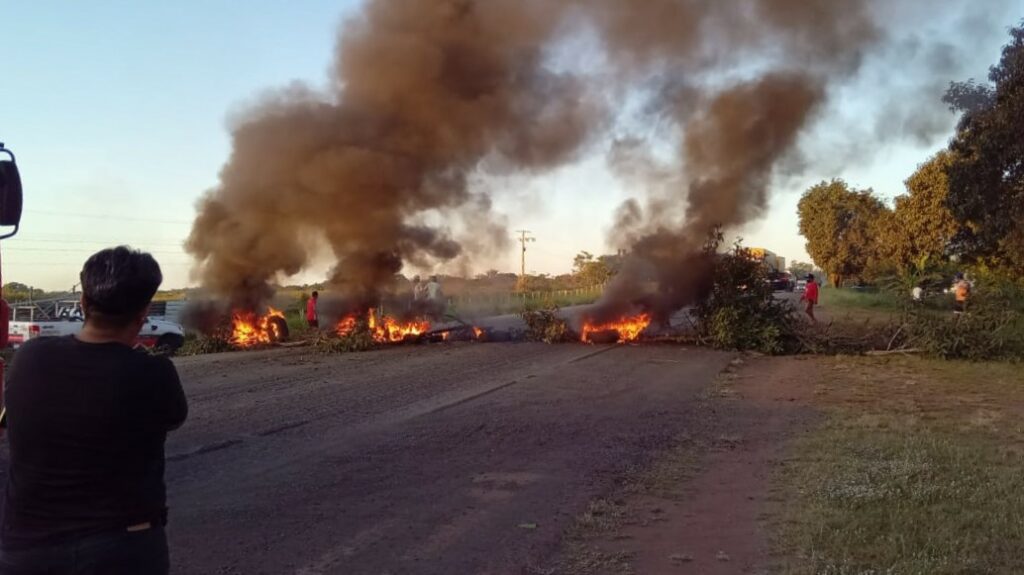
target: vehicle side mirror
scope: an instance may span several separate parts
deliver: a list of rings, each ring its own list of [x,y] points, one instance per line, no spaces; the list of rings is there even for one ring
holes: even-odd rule
[[[0,233],[0,239],[9,238],[17,233],[22,214],[23,202],[23,190],[19,171],[17,167],[14,154],[0,142],[0,227],[14,227],[12,231],[5,233]]]

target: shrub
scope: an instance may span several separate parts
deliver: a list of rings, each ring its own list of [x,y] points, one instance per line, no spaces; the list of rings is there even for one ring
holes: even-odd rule
[[[970,299],[966,313],[955,315],[950,312],[935,312],[919,306],[910,306],[904,314],[904,328],[907,334],[906,346],[919,348],[931,355],[947,359],[963,359],[975,361],[995,359],[1024,359],[1024,322],[1016,306],[1020,306],[1019,297],[1014,290],[1005,290],[999,285],[980,287]]]
[[[321,332],[316,335],[312,341],[312,346],[317,352],[327,354],[344,353],[366,351],[375,348],[377,344],[372,335],[367,329],[357,329],[345,335],[329,334]]]
[[[577,339],[576,334],[569,327],[565,320],[557,316],[557,307],[522,312],[521,316],[527,326],[525,334],[527,340],[551,343],[567,342]]]
[[[183,346],[177,350],[177,355],[182,356],[202,355],[216,353],[221,353],[236,350],[225,338],[213,336],[198,336],[194,334],[186,334]]]
[[[796,336],[798,327],[790,302],[776,298],[767,277],[767,271],[762,263],[753,258],[750,253],[737,242],[731,251],[717,256],[713,267],[714,279],[712,291],[690,313],[695,316],[699,339],[721,349],[750,350],[773,354],[797,351],[800,346]],[[712,235],[705,247],[705,252],[716,253],[722,237],[720,233]]]

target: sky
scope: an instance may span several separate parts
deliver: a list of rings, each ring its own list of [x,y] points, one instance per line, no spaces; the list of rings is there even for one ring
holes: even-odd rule
[[[0,0],[0,32],[5,48],[0,69],[0,139],[17,154],[25,190],[25,211],[19,235],[1,244],[3,282],[16,281],[49,290],[71,289],[87,255],[110,245],[127,244],[154,253],[164,270],[165,289],[194,285],[190,277],[191,260],[182,248],[201,193],[217,185],[218,172],[230,153],[228,121],[264,92],[297,81],[324,87],[339,26],[344,16],[358,9],[361,1],[189,0],[174,2],[104,0],[99,2]],[[818,181],[839,176],[858,188],[872,188],[886,199],[903,192],[903,182],[923,160],[946,145],[956,120],[937,101],[948,81],[984,77],[1008,37],[1005,29],[1024,18],[1024,0],[956,0],[940,3],[910,0],[899,5],[882,3],[893,46],[867,59],[858,77],[835,89],[831,103],[801,139],[802,170],[775,178],[769,209],[758,221],[737,232],[748,245],[763,246],[791,260],[808,260],[797,226],[796,205],[802,191]],[[633,193],[609,173],[599,149],[578,163],[534,178],[512,176],[495,181],[497,210],[505,215],[510,232],[527,228],[537,240],[527,247],[527,272],[565,274],[579,250],[605,254],[614,208]],[[503,258],[478,264],[479,269],[519,270],[519,245],[512,243]],[[330,263],[324,259],[290,281],[309,284],[323,279]]]

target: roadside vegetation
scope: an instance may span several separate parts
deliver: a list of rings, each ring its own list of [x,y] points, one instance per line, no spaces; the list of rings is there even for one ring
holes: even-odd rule
[[[1024,542],[1024,437],[1019,421],[1024,412],[1024,378],[1015,364],[952,362],[903,357],[880,359],[846,357],[822,360],[813,400],[826,416],[821,428],[797,440],[790,456],[779,469],[774,526],[778,534],[779,572],[797,574],[912,573],[947,574],[1024,572],[1024,556],[1018,552]]]

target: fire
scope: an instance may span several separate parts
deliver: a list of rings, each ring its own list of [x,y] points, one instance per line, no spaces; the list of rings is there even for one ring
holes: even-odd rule
[[[385,315],[379,318],[375,310],[371,308],[367,314],[366,325],[374,340],[380,343],[395,343],[403,341],[410,336],[418,336],[430,331],[430,323],[425,321],[400,321],[393,317]],[[336,333],[341,336],[347,336],[357,329],[359,322],[356,315],[349,315],[340,320],[335,329]]]
[[[353,332],[356,328],[358,323],[355,316],[347,316],[339,321],[336,327],[336,331],[339,336],[346,336]]]
[[[262,316],[250,311],[237,311],[232,314],[232,331],[230,339],[230,343],[238,347],[252,347],[257,345],[274,343],[284,338],[282,324],[286,325],[284,312],[268,306],[268,312]]]
[[[619,343],[637,340],[650,323],[651,319],[650,314],[640,314],[640,315],[628,317],[622,317],[617,320],[601,324],[585,323],[582,330],[581,339],[584,342],[590,342],[590,334],[598,332],[616,331],[619,335]]]
[[[474,335],[477,340],[482,339],[483,335],[484,337],[485,332],[482,328],[476,327],[471,328],[473,329]]]
[[[419,336],[429,331],[430,327],[429,321],[413,321],[401,322],[390,316],[384,316],[378,319],[375,310],[371,308],[368,315],[368,327],[375,340],[381,343],[392,343],[404,341],[407,336]]]

